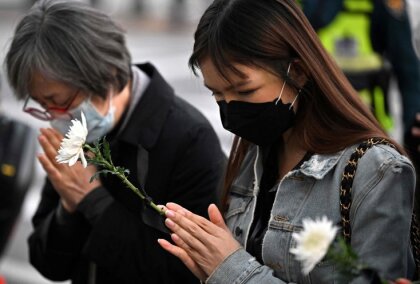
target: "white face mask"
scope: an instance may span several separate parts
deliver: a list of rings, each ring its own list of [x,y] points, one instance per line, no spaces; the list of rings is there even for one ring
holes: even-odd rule
[[[86,140],[89,143],[93,142],[97,139],[104,136],[111,130],[114,125],[115,117],[114,118],[115,108],[112,103],[112,96],[111,99],[109,109],[106,115],[101,115],[96,109],[91,102],[90,97],[83,101],[80,105],[73,109],[68,112],[75,118],[81,120],[81,112],[83,112],[86,118],[88,133]],[[51,126],[60,132],[64,135],[68,132],[71,124],[71,120],[67,119],[62,119],[58,118],[53,120],[50,122]]]

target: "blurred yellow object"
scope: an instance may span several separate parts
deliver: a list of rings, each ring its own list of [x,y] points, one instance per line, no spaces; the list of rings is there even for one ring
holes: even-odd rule
[[[363,101],[370,107],[383,128],[387,131],[392,130],[394,124],[391,115],[388,110],[387,95],[389,81],[384,81],[384,76],[388,69],[381,55],[376,52],[373,48],[370,35],[371,27],[371,14],[373,11],[373,1],[369,0],[343,0],[343,10],[335,16],[331,23],[318,31],[319,38],[328,52],[332,55],[338,65],[343,71],[349,79],[353,86],[359,93]],[[398,10],[402,1],[392,0],[388,0],[387,4]]]
[[[16,169],[13,165],[7,164],[2,164],[1,167],[1,172],[4,176],[13,177],[16,173]]]
[[[380,70],[383,65],[382,59],[376,52],[371,54],[365,54],[357,56],[352,57],[342,56],[333,56],[337,63],[344,72],[358,72],[371,71]]]

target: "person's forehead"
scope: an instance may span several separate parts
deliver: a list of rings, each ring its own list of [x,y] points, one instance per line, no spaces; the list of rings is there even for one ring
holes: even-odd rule
[[[31,96],[36,98],[40,98],[46,96],[50,96],[59,94],[72,88],[68,84],[50,78],[44,75],[40,72],[34,72],[31,77],[28,90]]]
[[[221,72],[224,72],[223,75],[211,61],[207,61],[200,64],[200,68],[204,79],[204,84],[209,87],[224,89],[233,86],[240,86],[249,84],[255,82],[259,82],[267,79],[273,77],[273,74],[262,68],[254,66],[249,66],[241,64],[233,64],[233,65],[242,75],[236,73],[232,70],[226,69]]]

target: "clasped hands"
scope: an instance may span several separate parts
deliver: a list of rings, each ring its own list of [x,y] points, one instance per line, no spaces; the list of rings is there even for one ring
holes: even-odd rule
[[[226,225],[220,212],[216,206],[212,204],[208,207],[209,220],[193,213],[175,203],[167,203],[165,213],[167,218],[165,221],[166,226],[172,231],[171,238],[174,244],[162,239],[158,240],[159,244],[167,251],[180,259],[196,277],[203,281],[209,277],[218,266],[230,255],[238,249],[240,245],[233,237],[230,231]]]
[[[69,212],[74,212],[82,199],[91,191],[101,185],[100,181],[96,179],[90,182],[90,178],[96,173],[96,166],[90,165],[85,169],[80,163],[76,163],[74,166],[70,167],[66,164],[58,164],[55,159],[63,137],[57,130],[50,128],[40,128],[41,133],[38,138],[40,144],[44,152],[45,153],[38,154],[38,159],[46,172],[48,177],[57,193],[59,194],[62,206]]]

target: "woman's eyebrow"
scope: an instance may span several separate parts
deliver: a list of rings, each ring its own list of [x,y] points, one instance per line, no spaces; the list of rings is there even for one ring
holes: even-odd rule
[[[253,81],[249,80],[245,80],[247,81],[242,81],[235,84],[232,84],[225,88],[224,91],[230,91],[230,90],[239,88],[244,86],[247,85]],[[217,89],[215,88],[214,88],[205,83],[204,82],[204,86],[209,89],[213,91]]]

